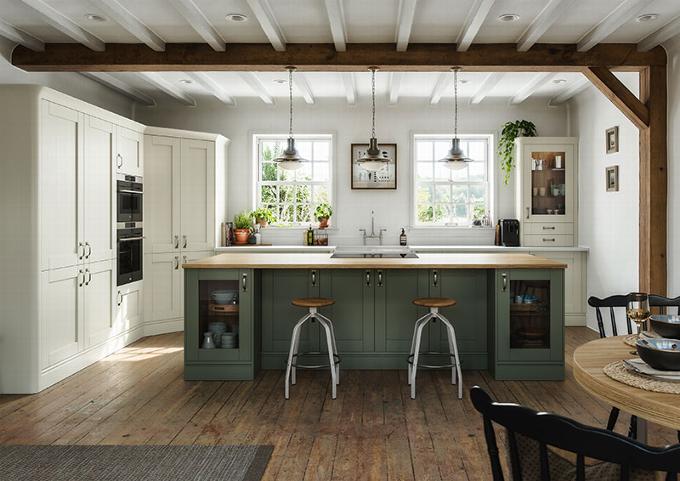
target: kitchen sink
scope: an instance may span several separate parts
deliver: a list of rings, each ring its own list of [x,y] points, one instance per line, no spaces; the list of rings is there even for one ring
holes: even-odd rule
[[[396,246],[392,247],[386,246],[355,246],[351,247],[340,247],[335,249],[330,258],[418,258],[418,255],[410,247]]]

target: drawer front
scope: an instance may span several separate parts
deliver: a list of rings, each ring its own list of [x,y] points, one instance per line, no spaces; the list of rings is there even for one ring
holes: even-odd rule
[[[542,222],[538,223],[524,223],[524,233],[528,235],[539,235],[543,236],[547,235],[551,237],[557,235],[573,235],[574,224],[570,222],[564,223],[554,222],[556,223],[545,223]]]
[[[527,246],[555,247],[555,246],[560,247],[573,246],[574,238],[572,235],[562,235],[545,234],[541,235],[524,235],[524,245]]]

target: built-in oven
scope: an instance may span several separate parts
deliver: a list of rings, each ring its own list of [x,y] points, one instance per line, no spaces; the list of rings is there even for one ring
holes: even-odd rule
[[[142,177],[119,174],[117,180],[117,223],[143,222],[143,188]]]
[[[143,231],[140,223],[128,223],[130,227],[124,228],[119,228],[117,232],[117,285],[120,286],[143,279]]]

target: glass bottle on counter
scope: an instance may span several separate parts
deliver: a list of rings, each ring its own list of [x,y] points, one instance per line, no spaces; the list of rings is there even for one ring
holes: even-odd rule
[[[305,233],[305,245],[309,246],[313,246],[314,244],[314,231],[311,225],[310,225],[308,229]]]
[[[405,233],[405,228],[402,227],[400,236],[399,238],[400,246],[407,246],[407,237]]]

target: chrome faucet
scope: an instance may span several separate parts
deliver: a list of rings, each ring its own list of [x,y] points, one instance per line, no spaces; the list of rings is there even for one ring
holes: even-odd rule
[[[369,236],[366,229],[359,229],[360,233],[362,231],[363,245],[366,245],[368,239],[379,239],[379,245],[383,245],[383,233],[388,230],[384,228],[379,229],[379,234],[375,234],[375,225],[374,212],[372,209],[371,214],[371,232]]]

